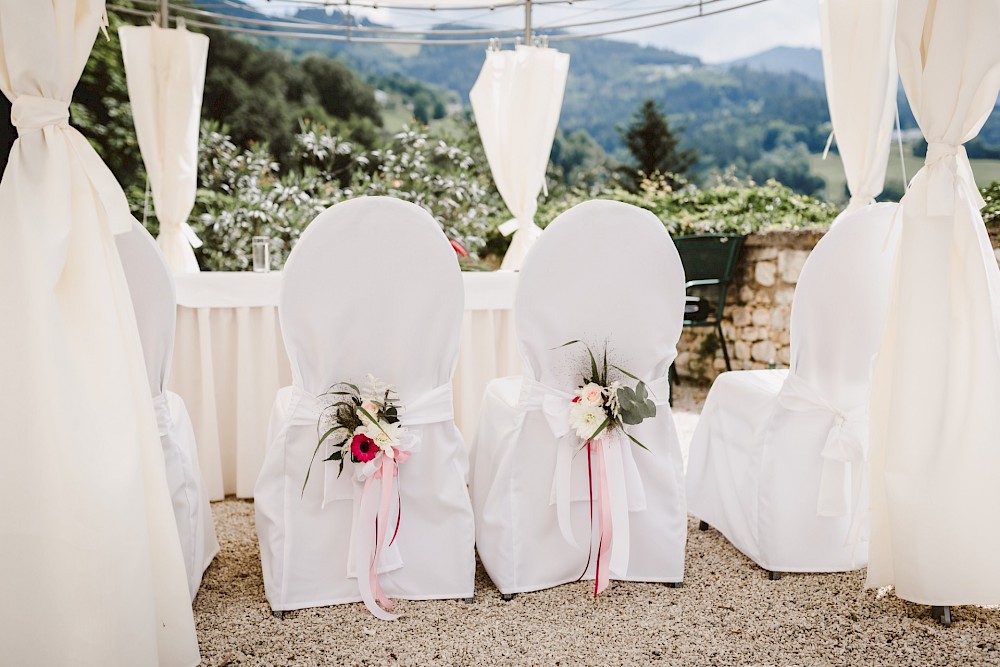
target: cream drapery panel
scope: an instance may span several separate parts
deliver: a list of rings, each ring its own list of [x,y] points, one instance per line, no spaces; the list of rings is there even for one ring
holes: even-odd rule
[[[883,189],[893,126],[898,78],[894,50],[896,0],[818,0],[826,90],[834,134],[852,197],[845,213],[851,212],[874,202]]]
[[[129,230],[132,219],[120,186],[83,136],[68,124],[70,96],[82,73],[104,15],[104,0],[0,0],[0,89],[12,102],[12,120],[18,132],[0,189],[0,433],[0,662],[19,665],[196,665],[199,659],[183,563],[166,482],[163,461],[133,310],[112,235]]]
[[[902,230],[887,325],[873,380],[871,453],[872,520],[868,587],[893,585],[899,597],[927,605],[1000,604],[1000,522],[1000,433],[995,410],[1000,401],[1000,273],[979,210],[983,206],[963,144],[975,137],[993,109],[1000,85],[1000,0],[907,0],[898,4],[896,51],[902,81],[915,116],[929,144],[925,166],[916,174],[902,204]]]
[[[188,32],[185,28],[165,29],[155,26],[121,27],[119,32],[130,100],[137,137],[148,177],[160,229],[157,240],[173,273],[198,272],[199,267],[192,249],[202,245],[187,221],[194,204],[197,184],[198,138],[209,40],[206,35]]]
[[[519,46],[513,50],[489,51],[479,76],[470,93],[470,100],[491,171],[500,194],[514,218],[500,227],[504,235],[516,230],[502,264],[503,269],[519,269],[527,251],[541,232],[534,221],[539,193],[543,188],[546,168],[559,119],[569,66],[569,56],[551,48]]]

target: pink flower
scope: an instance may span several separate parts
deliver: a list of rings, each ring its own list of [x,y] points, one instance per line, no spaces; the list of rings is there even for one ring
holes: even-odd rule
[[[351,441],[351,448],[352,458],[358,462],[367,462],[373,460],[379,451],[379,449],[373,439],[363,434],[356,434]]]
[[[585,403],[594,406],[602,405],[604,401],[603,396],[603,388],[595,383],[589,383],[581,389],[580,395]]]

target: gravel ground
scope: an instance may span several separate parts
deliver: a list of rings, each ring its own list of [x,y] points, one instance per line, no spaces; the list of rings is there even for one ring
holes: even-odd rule
[[[194,606],[203,664],[217,667],[243,665],[727,665],[751,667],[817,667],[831,665],[1000,665],[1000,610],[965,607],[953,608],[953,625],[946,629],[930,618],[929,608],[902,601],[889,593],[863,590],[864,572],[817,575],[789,574],[774,582],[713,530],[699,532],[696,521],[689,520],[685,586],[676,590],[662,585],[614,582],[595,602],[590,583],[570,584],[503,602],[481,566],[477,572],[475,601],[398,601],[402,619],[389,623],[375,620],[360,603],[292,612],[282,621],[273,618],[265,601],[251,501],[225,500],[212,506],[222,550],[208,570]],[[705,390],[682,385],[674,405],[682,441],[686,443],[694,429]]]

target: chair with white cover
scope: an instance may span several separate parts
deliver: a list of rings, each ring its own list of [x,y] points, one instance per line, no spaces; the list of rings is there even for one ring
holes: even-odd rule
[[[587,201],[562,214],[548,227],[528,254],[521,272],[515,304],[515,325],[526,371],[523,376],[495,379],[486,388],[474,447],[471,485],[480,558],[494,583],[505,597],[595,577],[598,531],[592,528],[591,507],[598,513],[599,491],[590,497],[588,455],[581,453],[582,440],[566,425],[572,392],[581,384],[581,373],[590,368],[585,349],[559,346],[574,339],[585,340],[599,357],[607,341],[608,361],[644,380],[656,405],[656,416],[627,429],[648,451],[619,436],[606,443],[613,538],[610,557],[610,579],[678,584],[683,580],[687,519],[685,509],[682,455],[669,404],[668,370],[675,356],[684,316],[685,293],[683,268],[676,250],[661,222],[650,212],[614,201]]]
[[[360,601],[371,591],[367,569],[374,559],[373,526],[359,518],[365,511],[364,487],[354,477],[350,460],[338,476],[339,463],[323,461],[329,453],[325,444],[313,463],[307,485],[303,484],[318,442],[317,424],[326,403],[319,397],[340,381],[361,385],[369,374],[394,386],[401,402],[400,424],[421,439],[408,460],[400,465],[391,498],[399,513],[385,523],[399,530],[371,568],[387,596],[406,599],[470,598],[474,591],[475,560],[473,516],[466,483],[468,452],[454,422],[451,381],[457,362],[465,290],[453,248],[432,216],[414,204],[387,197],[366,197],[339,203],[319,215],[307,228],[285,264],[279,311],[282,334],[292,367],[293,385],[279,390],[271,413],[267,451],[255,488],[255,509],[266,597],[277,616],[283,611]],[[378,616],[381,612],[365,597],[366,606]]]
[[[189,414],[181,397],[165,388],[175,336],[176,298],[173,280],[161,251],[153,238],[138,222],[134,221],[132,231],[115,237],[134,308],[163,450],[167,480],[181,544],[187,575],[190,595],[193,601],[200,586],[203,574],[219,550],[219,546],[207,493],[200,471],[195,436]]]
[[[803,266],[793,299],[791,315],[791,367],[787,370],[734,371],[718,376],[709,393],[691,444],[687,475],[688,504],[690,513],[721,532],[736,548],[776,578],[780,572],[837,572],[860,568],[867,564],[867,487],[865,476],[868,441],[868,405],[871,368],[884,326],[894,245],[889,239],[898,206],[878,203],[840,219],[819,242]]]

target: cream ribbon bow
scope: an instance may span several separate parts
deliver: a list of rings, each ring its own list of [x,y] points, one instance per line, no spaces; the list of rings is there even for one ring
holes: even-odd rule
[[[851,525],[845,544],[855,544],[862,539],[861,530],[863,510],[860,506],[867,473],[868,426],[867,399],[847,409],[836,406],[827,400],[817,389],[790,371],[777,397],[778,403],[786,409],[800,412],[817,411],[830,413],[835,418],[820,454],[823,460],[817,502],[817,515],[822,517],[851,516]],[[848,487],[848,476],[850,480],[849,497],[845,492]]]
[[[566,542],[574,547],[580,547],[573,533],[570,517],[572,476],[572,462],[575,454],[582,450],[583,441],[569,428],[569,411],[574,394],[548,386],[530,377],[524,376],[518,405],[521,410],[540,410],[558,442],[551,497],[556,507],[559,529]],[[629,527],[629,512],[644,511],[647,506],[643,483],[633,456],[633,445],[628,439],[613,431],[603,433],[596,439],[602,441],[605,453],[614,537],[611,555],[611,571],[621,576],[626,572],[629,559],[630,532]],[[668,405],[669,385],[665,377],[646,385],[656,406]]]

